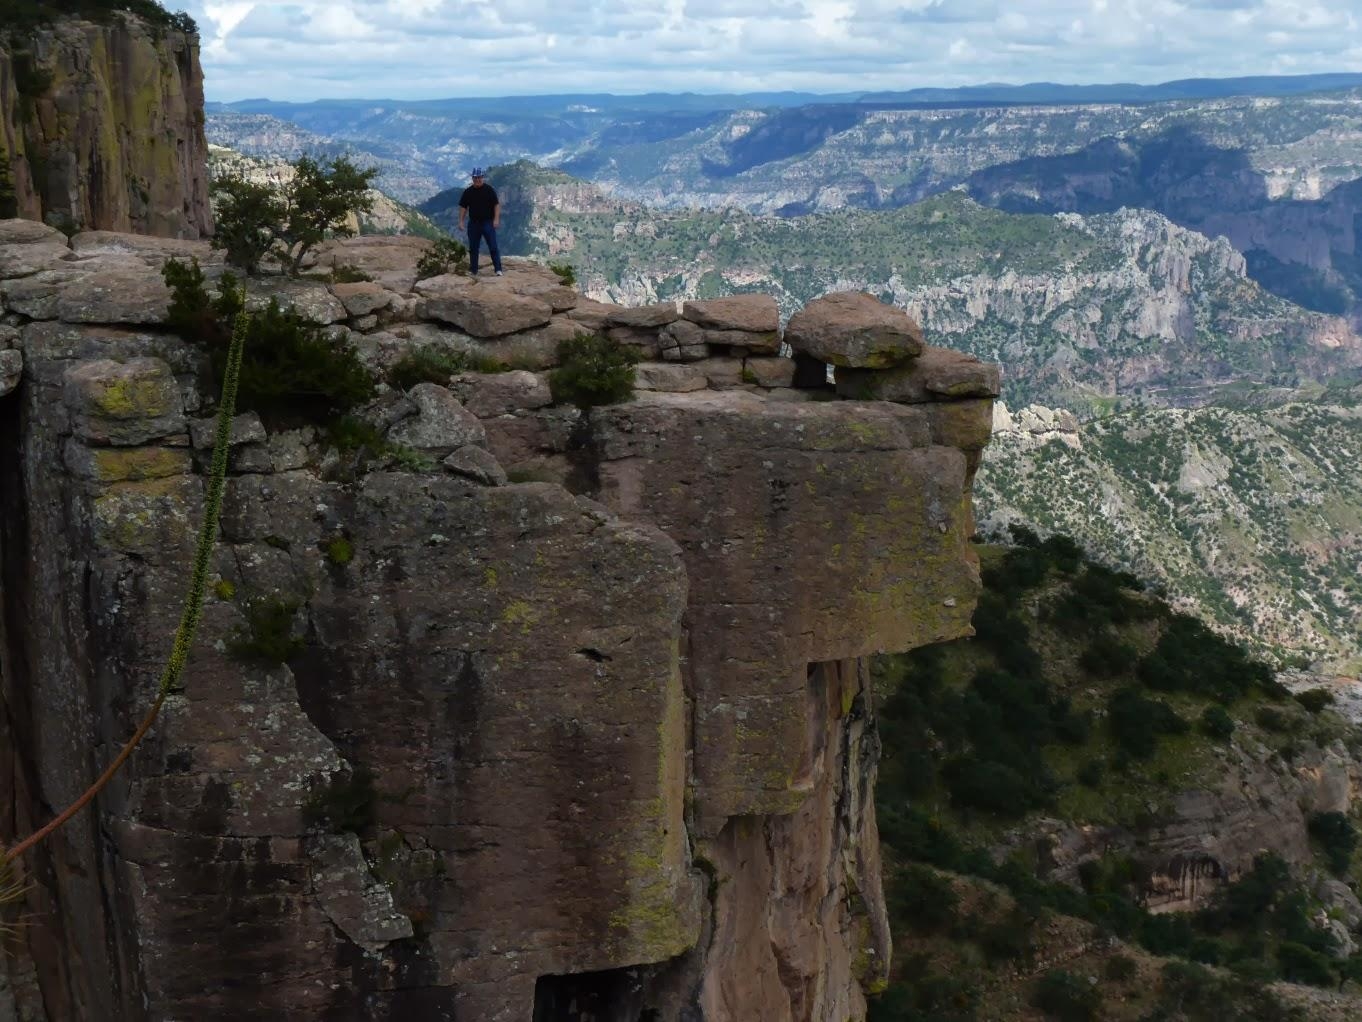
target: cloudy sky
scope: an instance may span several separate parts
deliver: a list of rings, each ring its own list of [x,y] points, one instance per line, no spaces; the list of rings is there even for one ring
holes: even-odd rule
[[[1362,70],[1362,4],[1357,0],[293,0],[279,3],[260,0],[168,0],[167,7],[185,7],[200,23],[209,99],[227,101],[250,97],[303,100],[327,97],[406,98],[577,92],[798,90],[832,92],[1028,81],[1151,83],[1186,77]]]

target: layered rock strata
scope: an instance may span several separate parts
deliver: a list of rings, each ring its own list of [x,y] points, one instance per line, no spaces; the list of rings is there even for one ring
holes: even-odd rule
[[[197,36],[149,25],[133,17],[121,15],[104,24],[65,19],[23,37],[0,39],[0,171],[7,170],[13,193],[11,215],[77,228],[128,231],[175,238],[197,238],[211,232],[203,109],[203,80]]]
[[[799,389],[766,296],[633,310],[587,302],[538,265],[509,260],[505,278],[415,280],[420,240],[358,239],[326,247],[318,263],[364,272],[366,284],[251,281],[251,304],[277,299],[323,321],[379,374],[421,345],[512,368],[384,391],[364,415],[413,457],[356,473],[317,432],[238,416],[212,590],[184,689],[170,697],[154,734],[98,804],[26,862],[33,918],[0,992],[0,1011],[38,1019],[628,1019],[805,1022],[859,1019],[890,961],[871,794],[878,748],[865,657],[967,634],[979,577],[971,548],[970,482],[990,426],[997,377],[971,360],[903,356],[894,376],[926,374],[892,400],[839,399],[824,370]],[[160,265],[168,255],[197,255],[213,280],[222,270],[206,245],[94,233],[71,237],[15,221],[0,224],[0,341],[18,383],[0,403],[0,750],[0,840],[26,833],[78,794],[131,730],[152,694],[178,615],[203,498],[209,428],[203,352],[165,328]],[[546,378],[560,339],[601,330],[643,351],[635,400],[586,413],[554,404]],[[266,611],[280,624],[285,663],[266,664],[243,642]]]

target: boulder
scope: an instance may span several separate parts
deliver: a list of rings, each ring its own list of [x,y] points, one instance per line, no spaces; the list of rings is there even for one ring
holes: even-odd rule
[[[467,445],[485,447],[487,443],[485,431],[476,417],[466,409],[449,390],[436,384],[422,383],[413,387],[407,396],[416,406],[417,414],[398,423],[389,433],[389,440],[441,457]]]
[[[779,310],[775,299],[767,294],[745,294],[708,300],[684,302],[682,315],[687,320],[708,329],[724,331],[741,331],[751,333],[771,333],[779,331]]]
[[[467,410],[480,419],[528,411],[548,406],[553,402],[545,375],[522,370],[488,374],[473,373],[461,374],[453,378],[449,388],[462,402]]]
[[[494,456],[488,451],[476,446],[468,445],[456,450],[443,460],[444,467],[450,472],[490,486],[507,486],[508,479],[505,471]]]
[[[690,368],[704,375],[713,389],[720,390],[736,389],[748,382],[744,377],[743,359],[730,357],[713,357],[692,363]]]
[[[707,389],[709,380],[696,366],[670,363],[642,363],[636,366],[635,389],[639,391],[649,391],[671,393],[681,393]]]
[[[786,328],[785,339],[794,350],[838,367],[890,368],[918,355],[923,349],[922,333],[917,323],[904,311],[883,303],[864,292],[838,292],[813,300],[791,318]]]
[[[124,363],[102,360],[77,363],[65,372],[62,397],[70,412],[74,434],[91,443],[118,446],[135,446],[185,430],[185,422],[180,389],[169,366],[163,360],[139,356]]]
[[[375,282],[395,292],[402,293],[410,292],[416,283],[417,266],[422,255],[432,247],[433,243],[427,239],[410,236],[368,235],[324,242],[317,250],[317,265],[321,268],[348,267],[366,274]]]
[[[550,322],[553,312],[550,305],[535,299],[520,296],[502,288],[471,286],[457,292],[447,293],[446,297],[428,298],[424,306],[424,314],[427,318],[451,324],[473,336],[485,338],[499,337],[546,325]]]
[[[637,307],[616,307],[606,316],[605,325],[641,328],[658,328],[674,322],[680,318],[674,303],[669,301]]]
[[[663,327],[657,336],[662,358],[667,361],[684,362],[696,362],[709,356],[709,350],[705,342],[705,330],[688,321],[680,320]]]
[[[59,244],[63,247],[67,247],[67,237],[59,231],[41,222],[27,219],[0,219],[0,246],[43,244]]]
[[[558,364],[558,347],[561,342],[572,338],[581,332],[578,324],[563,315],[552,319],[547,325],[506,336],[477,342],[476,353],[508,368],[539,370],[551,368]]]
[[[391,306],[397,295],[375,282],[358,282],[332,285],[331,290],[334,296],[341,302],[350,317],[364,317]]]
[[[837,392],[843,397],[862,400],[883,400],[906,404],[924,403],[928,401],[983,397],[997,397],[1000,391],[1000,372],[998,366],[952,350],[925,346],[921,355],[905,365],[886,370],[840,369],[837,373]]]
[[[568,316],[582,325],[586,330],[594,332],[602,330],[605,326],[607,318],[618,308],[612,305],[585,298],[579,298],[573,308],[568,311]]]
[[[758,385],[767,388],[789,388],[794,385],[795,363],[793,359],[776,357],[748,357],[743,364],[747,376]]]

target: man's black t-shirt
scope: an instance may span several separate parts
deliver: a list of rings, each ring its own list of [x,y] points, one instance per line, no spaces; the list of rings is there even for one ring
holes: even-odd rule
[[[497,194],[490,184],[485,183],[480,186],[468,186],[463,192],[460,199],[459,205],[468,210],[468,218],[473,221],[491,221],[498,202]]]

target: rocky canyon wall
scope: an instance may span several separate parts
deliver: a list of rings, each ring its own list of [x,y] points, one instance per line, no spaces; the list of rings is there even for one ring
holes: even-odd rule
[[[211,591],[184,687],[169,698],[155,732],[99,803],[26,861],[28,920],[0,979],[0,1020],[268,1019],[805,1022],[858,1021],[890,961],[872,796],[878,747],[865,657],[967,634],[979,580],[971,545],[970,483],[989,430],[997,370],[929,347],[894,370],[878,401],[839,398],[818,360],[781,358],[776,303],[765,295],[631,310],[586,301],[536,264],[509,261],[505,278],[415,280],[420,240],[367,237],[330,246],[319,263],[364,272],[370,283],[251,282],[252,304],[276,297],[324,323],[378,374],[418,345],[526,367],[385,391],[364,416],[416,457],[357,470],[317,432],[239,416]],[[202,351],[165,328],[164,257],[197,254],[213,279],[223,269],[205,245],[94,232],[69,239],[28,221],[0,222],[0,500],[0,839],[10,843],[77,796],[130,732],[152,696],[178,617],[203,499],[207,437]],[[553,403],[545,379],[560,340],[589,328],[640,349],[639,392],[631,402],[585,413]],[[269,664],[240,645],[263,610],[281,620],[285,663]],[[878,329],[868,320],[814,324],[854,340]]]
[[[211,232],[203,106],[203,76],[199,61],[197,36],[146,24],[127,15],[106,24],[68,20],[0,41],[0,166],[8,169],[15,208],[7,213],[72,229],[104,229],[179,238],[198,238]]]

